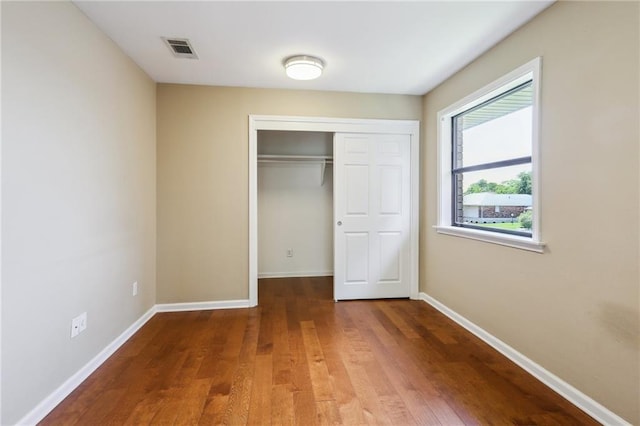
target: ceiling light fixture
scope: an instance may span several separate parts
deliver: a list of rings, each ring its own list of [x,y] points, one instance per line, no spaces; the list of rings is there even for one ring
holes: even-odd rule
[[[321,76],[324,66],[324,62],[320,59],[316,57],[304,55],[288,57],[284,62],[284,66],[288,77],[298,80],[312,80]]]

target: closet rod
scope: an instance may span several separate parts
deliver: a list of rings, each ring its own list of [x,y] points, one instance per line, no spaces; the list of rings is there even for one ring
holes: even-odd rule
[[[258,162],[321,162],[332,163],[333,159],[331,156],[311,155],[258,155]]]
[[[333,157],[329,156],[311,155],[258,155],[258,163],[291,163],[312,164],[316,164],[320,166],[320,185],[323,186],[325,179],[325,170],[327,165],[333,165]]]

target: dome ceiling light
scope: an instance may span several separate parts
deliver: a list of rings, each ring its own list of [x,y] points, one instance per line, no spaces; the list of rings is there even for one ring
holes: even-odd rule
[[[320,58],[304,55],[298,55],[287,58],[284,62],[284,66],[288,77],[298,80],[310,80],[315,79],[321,76],[324,67],[324,63]]]

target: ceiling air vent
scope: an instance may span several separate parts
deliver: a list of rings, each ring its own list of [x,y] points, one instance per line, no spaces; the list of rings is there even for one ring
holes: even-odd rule
[[[197,59],[198,57],[189,40],[184,38],[170,38],[162,37],[163,40],[169,48],[175,57]]]

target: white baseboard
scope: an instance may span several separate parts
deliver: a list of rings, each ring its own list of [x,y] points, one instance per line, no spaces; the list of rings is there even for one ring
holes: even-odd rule
[[[98,354],[84,366],[68,379],[58,388],[43,400],[33,409],[16,424],[18,425],[34,425],[39,422],[48,414],[114,353],[132,336],[156,313],[155,306],[153,306]]]
[[[216,309],[249,308],[249,300],[232,300],[230,301],[218,301],[189,303],[157,304],[152,307],[106,347],[97,355],[53,392],[43,400],[17,423],[17,425],[24,426],[36,425],[85,380],[90,375],[99,367],[145,324],[158,312],[173,312]]]
[[[211,310],[242,308],[250,307],[249,299],[243,299],[241,300],[217,301],[182,303],[157,304],[155,307],[157,312],[177,312],[188,311]]]
[[[332,271],[316,271],[308,272],[302,271],[304,272],[268,272],[258,273],[258,278],[278,278],[301,277],[320,277],[333,276],[334,272]]]
[[[430,296],[421,292],[420,298],[479,338],[525,370],[573,404],[604,425],[632,426],[629,423],[602,405],[522,354],[499,339]]]

